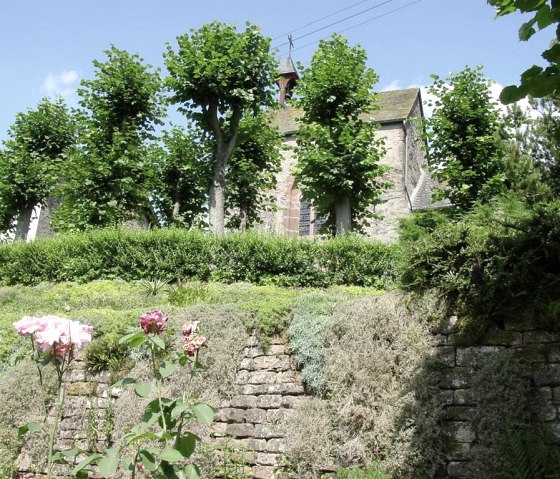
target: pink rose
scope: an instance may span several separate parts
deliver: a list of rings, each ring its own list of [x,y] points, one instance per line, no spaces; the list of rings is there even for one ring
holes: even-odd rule
[[[191,357],[195,355],[196,351],[202,347],[207,347],[208,341],[206,337],[201,335],[197,332],[199,321],[193,321],[183,325],[182,330],[184,338],[184,351]]]
[[[192,334],[196,333],[196,331],[198,327],[199,321],[191,321],[183,325],[182,330],[183,336],[186,338]]]
[[[157,310],[144,313],[140,319],[140,325],[142,330],[147,334],[158,334],[164,331],[166,323],[170,319],[161,310]]]
[[[20,320],[13,323],[13,325],[19,335],[24,336],[29,336],[39,331],[44,330],[46,325],[45,321],[41,318],[29,316],[25,316]]]

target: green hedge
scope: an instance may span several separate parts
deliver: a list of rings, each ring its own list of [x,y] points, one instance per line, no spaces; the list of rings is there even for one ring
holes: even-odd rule
[[[322,242],[303,239],[253,233],[233,234],[217,237],[201,232],[176,229],[160,229],[149,231],[105,230],[40,239],[31,243],[17,243],[0,246],[0,282],[9,285],[18,284],[33,285],[45,281],[54,282],[69,281],[86,282],[94,280],[119,278],[128,280],[163,278],[171,280],[190,280],[232,282],[245,281],[257,284],[275,284],[283,286],[325,286],[338,284],[381,287],[394,278],[395,249],[391,246],[352,236],[333,239]]]

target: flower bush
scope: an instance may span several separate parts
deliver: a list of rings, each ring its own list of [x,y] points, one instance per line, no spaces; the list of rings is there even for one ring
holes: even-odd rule
[[[21,426],[19,431],[22,435],[28,432],[47,430],[49,438],[48,445],[47,479],[51,478],[53,464],[58,461],[65,462],[65,457],[74,457],[79,453],[76,449],[66,454],[62,453],[54,453],[54,443],[58,426],[61,416],[64,399],[63,377],[73,358],[76,351],[80,350],[92,341],[93,328],[79,322],[51,315],[41,317],[25,316],[20,320],[12,324],[19,335],[25,337],[30,337],[32,346],[32,354],[37,366],[41,387],[44,388],[42,368],[49,363],[54,363],[57,375],[57,399],[54,412],[54,422],[48,423],[48,411],[45,406],[45,415],[43,424],[33,422]]]

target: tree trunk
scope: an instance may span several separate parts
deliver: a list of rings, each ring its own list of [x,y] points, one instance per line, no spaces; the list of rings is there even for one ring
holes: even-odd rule
[[[22,240],[26,241],[30,226],[32,217],[34,210],[34,205],[28,206],[18,215],[15,233],[15,240]]]
[[[244,232],[247,230],[247,226],[248,206],[246,205],[240,205],[239,214],[240,222],[239,226],[239,230],[240,232]]]
[[[211,232],[217,235],[223,235],[225,227],[225,171],[225,158],[216,156],[213,171],[213,177],[209,191],[209,228]]]
[[[179,178],[176,185],[176,191],[173,205],[172,216],[172,221],[176,221],[180,214],[181,202],[181,194],[182,178]]]
[[[346,196],[338,196],[335,200],[335,215],[336,235],[340,236],[350,232],[351,230],[351,205],[350,198]]]

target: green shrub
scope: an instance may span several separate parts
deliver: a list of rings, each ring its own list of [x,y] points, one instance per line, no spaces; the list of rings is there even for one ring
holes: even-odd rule
[[[530,208],[516,200],[502,199],[494,204],[480,207],[457,220],[449,220],[437,213],[416,217],[404,223],[402,240],[401,281],[405,288],[420,292],[435,288],[439,289],[456,311],[461,320],[460,325],[468,342],[476,342],[491,324],[501,326],[506,320],[533,319],[546,329],[560,330],[560,293],[558,273],[560,266],[560,200],[547,204],[537,204]]]
[[[366,469],[352,468],[354,469],[340,469],[335,476],[335,479],[391,479],[391,476],[384,472],[379,464],[372,464]]]
[[[257,284],[272,284],[282,286],[325,286],[337,284],[351,284],[380,287],[393,278],[395,251],[392,247],[365,239],[349,237],[321,242],[298,238],[251,233],[241,234],[231,233],[219,238],[202,232],[176,229],[159,229],[151,231],[99,230],[86,233],[65,235],[54,238],[44,238],[31,243],[16,243],[9,245],[0,245],[0,281],[9,285],[17,284],[36,285],[45,281],[53,282],[74,281],[82,283],[100,279],[147,280],[185,280],[233,282],[246,281]]]

